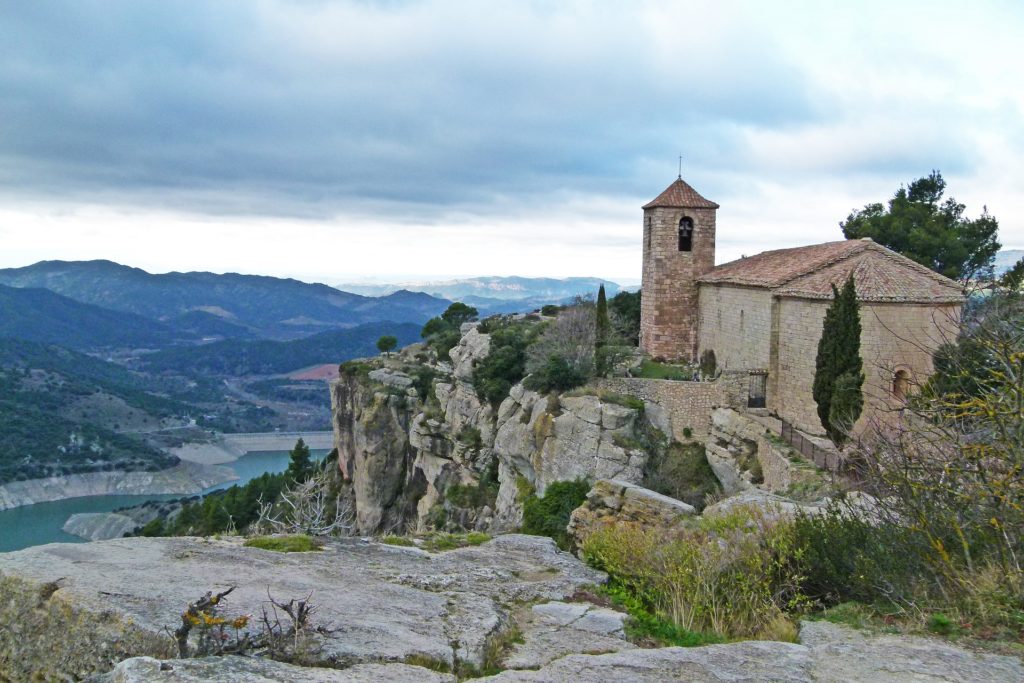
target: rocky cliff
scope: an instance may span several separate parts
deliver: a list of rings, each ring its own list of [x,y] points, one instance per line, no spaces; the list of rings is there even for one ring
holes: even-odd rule
[[[519,526],[523,495],[532,491],[541,496],[552,482],[579,478],[641,481],[648,455],[638,438],[651,428],[644,417],[643,403],[605,392],[581,390],[562,396],[543,396],[517,384],[497,406],[481,400],[473,383],[473,369],[490,352],[490,337],[469,324],[458,344],[450,352],[451,363],[427,363],[417,348],[407,349],[396,357],[349,364],[332,388],[333,421],[340,468],[353,485],[360,533],[367,534],[450,526],[503,532]],[[425,376],[433,377],[429,384],[417,379]]]

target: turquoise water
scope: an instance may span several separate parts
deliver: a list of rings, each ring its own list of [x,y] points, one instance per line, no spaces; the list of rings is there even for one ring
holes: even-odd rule
[[[0,512],[0,552],[6,552],[52,542],[85,542],[84,539],[65,533],[62,528],[67,519],[73,514],[91,512],[109,512],[121,507],[136,505],[152,500],[174,500],[182,495],[160,495],[138,496],[112,495],[73,498],[20,507]],[[289,464],[289,451],[250,452],[228,465],[238,474],[239,479],[212,487],[204,492],[227,488],[235,484],[244,483],[266,472],[275,473],[283,472]],[[321,458],[326,454],[326,450],[312,450],[313,458]]]

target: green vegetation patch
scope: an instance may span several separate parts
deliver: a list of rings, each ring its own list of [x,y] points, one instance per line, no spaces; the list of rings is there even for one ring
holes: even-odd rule
[[[322,542],[307,535],[292,535],[288,536],[258,536],[247,540],[244,545],[248,547],[253,547],[271,551],[288,553],[318,551],[322,549]]]
[[[691,380],[693,376],[693,370],[687,366],[675,365],[657,362],[650,359],[644,359],[641,363],[639,369],[635,369],[632,373],[634,377],[649,379],[661,379],[681,381]]]
[[[571,545],[571,540],[566,530],[571,512],[584,503],[591,487],[590,483],[582,478],[572,481],[554,482],[546,487],[544,497],[538,497],[532,492],[525,496],[523,503],[523,520],[521,530],[524,534],[547,536],[555,540],[559,547],[566,551]]]
[[[647,488],[692,505],[699,511],[703,509],[708,496],[721,492],[721,486],[707,459],[704,445],[696,442],[685,443],[673,442],[662,452],[652,452],[642,484]]]

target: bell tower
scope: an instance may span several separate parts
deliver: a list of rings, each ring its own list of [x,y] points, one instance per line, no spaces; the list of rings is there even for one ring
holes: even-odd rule
[[[640,348],[652,357],[670,360],[696,361],[698,324],[698,279],[714,267],[716,215],[719,205],[703,197],[680,177],[655,199],[644,206],[643,255]]]

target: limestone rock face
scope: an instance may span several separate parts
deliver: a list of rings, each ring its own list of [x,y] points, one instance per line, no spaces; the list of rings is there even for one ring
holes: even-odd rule
[[[613,480],[598,480],[587,495],[587,501],[572,513],[567,531],[574,539],[577,545],[581,546],[587,537],[596,530],[621,522],[633,522],[649,528],[670,529],[679,524],[680,520],[696,514],[695,507],[628,482]]]
[[[453,366],[453,373],[456,378],[468,382],[471,378],[475,362],[487,356],[490,349],[490,335],[479,332],[475,324],[467,324],[466,329],[458,344],[449,351]]]
[[[401,527],[413,513],[418,498],[417,483],[412,479],[411,464],[415,454],[409,443],[410,426],[417,402],[412,398],[377,390],[353,377],[342,377],[333,385],[332,398],[335,440],[340,468],[344,477],[351,481],[356,508],[356,522],[361,533],[373,533],[381,529]]]
[[[149,657],[136,657],[121,662],[111,672],[86,679],[90,683],[209,683],[213,681],[229,681],[233,683],[288,683],[300,681],[311,683],[375,683],[385,681],[397,683],[446,683],[455,681],[455,676],[435,672],[425,668],[398,663],[386,664],[358,664],[343,670],[301,667],[269,660],[251,657],[227,656],[181,660],[163,661]]]
[[[551,400],[516,384],[498,408],[481,400],[471,382],[474,366],[490,352],[490,337],[469,323],[459,344],[451,350],[451,371],[439,363],[432,368],[442,374],[435,380],[424,404],[410,394],[409,373],[383,367],[369,371],[369,382],[354,375],[340,378],[332,387],[333,418],[341,471],[352,481],[359,533],[370,534],[426,528],[440,523],[501,533],[515,529],[521,521],[524,484],[542,495],[552,482],[579,478],[641,481],[647,458],[646,450],[634,446],[636,429],[642,428],[640,411],[590,394]],[[460,507],[466,490],[478,487],[486,475],[487,500],[472,507]],[[449,496],[454,486],[461,487],[459,496]]]
[[[221,606],[225,616],[260,615],[269,593],[279,600],[308,596],[317,608],[312,626],[324,626],[314,655],[322,665],[340,667],[359,663],[396,662],[422,656],[454,667],[461,662],[480,667],[489,641],[510,625],[510,604],[565,599],[586,585],[603,582],[603,574],[590,569],[543,537],[508,535],[481,545],[432,555],[421,550],[346,539],[328,542],[321,552],[281,553],[245,547],[240,539],[132,538],[81,544],[52,544],[0,555],[0,661],[5,666],[25,667],[8,673],[16,681],[38,672],[44,681],[107,672],[120,660],[135,656],[170,657],[171,643],[164,629],[176,627],[185,606],[208,591],[237,586]]]

